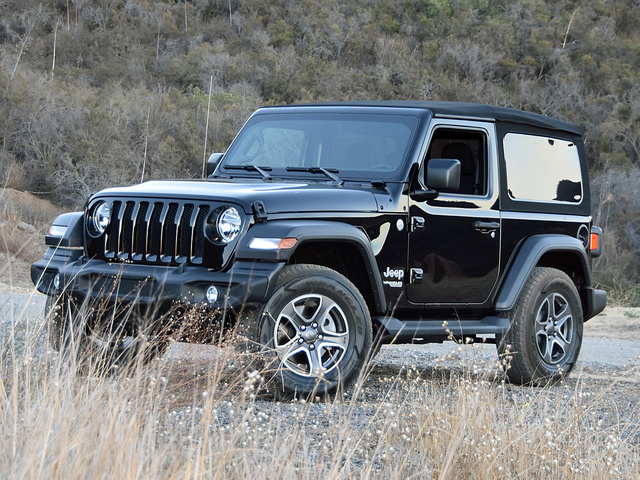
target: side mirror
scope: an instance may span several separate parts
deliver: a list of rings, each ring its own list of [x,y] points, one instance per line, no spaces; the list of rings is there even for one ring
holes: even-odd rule
[[[438,191],[459,191],[461,171],[461,164],[459,160],[455,159],[448,159],[437,158],[428,160],[427,169],[425,182],[427,187]]]
[[[434,199],[438,197],[440,191],[456,191],[459,189],[461,169],[461,164],[459,160],[455,159],[439,159],[437,158],[428,160],[426,167],[426,175],[421,169],[421,175],[424,174],[424,184],[426,188],[413,190],[410,195],[412,199],[418,202],[422,202]]]
[[[207,162],[206,176],[209,177],[215,170],[217,166],[223,157],[225,153],[213,153],[209,158]]]

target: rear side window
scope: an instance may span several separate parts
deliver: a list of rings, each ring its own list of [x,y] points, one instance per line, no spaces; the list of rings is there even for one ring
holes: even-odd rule
[[[508,193],[511,199],[523,201],[577,203],[581,203],[583,196],[583,190],[578,149],[573,142],[549,137],[529,135],[516,133],[507,133],[504,138],[504,152],[506,167]]]

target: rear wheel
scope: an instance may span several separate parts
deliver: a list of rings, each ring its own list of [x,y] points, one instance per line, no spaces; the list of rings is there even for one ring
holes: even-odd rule
[[[498,352],[505,360],[506,373],[511,382],[519,384],[544,384],[557,381],[572,370],[576,363],[581,347],[583,331],[583,314],[580,299],[575,285],[565,273],[553,268],[539,267],[534,269],[515,308],[511,313],[511,326],[503,337],[497,339]]]
[[[241,317],[240,330],[244,336],[243,342],[244,348],[257,350],[264,363],[273,370],[273,380],[278,388],[290,393],[332,393],[341,386],[347,386],[355,379],[363,367],[371,349],[372,333],[371,319],[364,299],[352,282],[342,275],[328,268],[314,265],[292,265],[284,268],[278,280],[275,293],[262,309]]]

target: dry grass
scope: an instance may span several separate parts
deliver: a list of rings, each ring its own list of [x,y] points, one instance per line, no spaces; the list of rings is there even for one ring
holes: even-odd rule
[[[231,349],[213,349],[194,355],[170,355],[149,365],[105,377],[84,371],[47,349],[41,322],[18,317],[0,338],[0,468],[5,478],[82,479],[90,478],[139,479],[156,478],[368,478],[548,478],[577,479],[637,478],[640,460],[637,404],[624,409],[610,384],[596,387],[578,377],[561,385],[540,389],[507,386],[496,372],[495,363],[479,364],[469,359],[446,369],[438,362],[424,369],[384,362],[385,349],[380,365],[373,367],[359,385],[331,401],[275,400],[264,392],[263,376],[247,362],[239,362]]]
[[[0,188],[0,253],[8,255],[14,260],[32,263],[42,258],[45,249],[44,244],[44,235],[55,218],[62,212],[60,208],[54,206],[48,201],[39,199],[27,193],[7,188]],[[34,228],[33,232],[26,230],[21,226],[21,221]]]
[[[49,201],[38,198],[28,193],[8,188],[0,188],[0,213],[3,219],[8,218],[15,218],[30,224],[39,229],[48,229],[52,222],[58,215],[62,213],[62,209],[53,205]]]

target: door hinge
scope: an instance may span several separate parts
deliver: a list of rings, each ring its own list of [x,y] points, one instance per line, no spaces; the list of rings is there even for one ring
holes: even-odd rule
[[[421,282],[423,278],[423,270],[418,268],[411,268],[410,273],[410,284],[416,284]]]
[[[425,226],[425,220],[423,217],[419,217],[415,216],[417,217],[412,217],[411,222],[411,231],[414,232],[420,231],[424,230]]]

